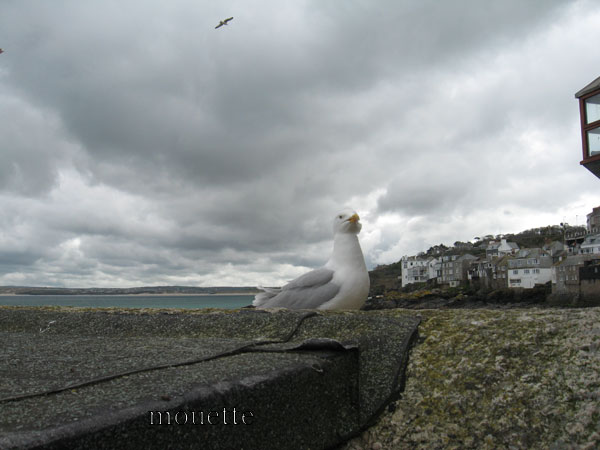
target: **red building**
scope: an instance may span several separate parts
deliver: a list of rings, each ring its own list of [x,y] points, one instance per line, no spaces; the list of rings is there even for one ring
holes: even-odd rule
[[[576,93],[575,97],[579,99],[583,154],[583,159],[580,164],[582,164],[596,176],[600,178],[600,76],[592,82]]]

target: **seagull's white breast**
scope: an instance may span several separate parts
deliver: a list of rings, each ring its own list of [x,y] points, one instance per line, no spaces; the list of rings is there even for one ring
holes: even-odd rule
[[[358,239],[356,235],[343,233],[344,234],[336,234],[334,242],[334,250],[332,256],[325,267],[334,270],[333,282],[340,286],[340,291],[334,298],[320,306],[318,309],[360,309],[365,302],[369,292],[370,282],[368,273]]]

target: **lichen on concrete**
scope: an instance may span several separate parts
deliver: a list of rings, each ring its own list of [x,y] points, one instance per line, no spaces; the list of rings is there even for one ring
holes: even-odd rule
[[[356,449],[449,448],[539,448],[599,448],[600,439],[600,308],[589,309],[421,310],[420,340],[410,354],[405,391],[378,423],[342,447],[346,450]],[[406,314],[402,310],[377,312],[383,314]]]

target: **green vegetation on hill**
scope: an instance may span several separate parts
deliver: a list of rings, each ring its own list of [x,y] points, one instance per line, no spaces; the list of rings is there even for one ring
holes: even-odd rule
[[[401,285],[401,280],[398,278],[401,273],[401,261],[387,265],[377,266],[375,269],[369,272],[371,285],[370,292],[370,296],[382,295],[388,291],[400,289]]]
[[[509,241],[516,242],[520,248],[524,248],[541,247],[548,243],[555,241],[563,242],[565,234],[577,232],[585,232],[587,228],[579,226],[580,227],[562,226],[555,225],[526,230],[516,234],[507,234],[502,236]]]

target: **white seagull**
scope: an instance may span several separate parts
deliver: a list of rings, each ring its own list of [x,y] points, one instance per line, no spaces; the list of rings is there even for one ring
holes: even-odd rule
[[[219,24],[214,28],[216,29],[224,25],[228,25],[228,22],[234,19],[231,17],[224,20],[221,20]]]
[[[366,301],[369,291],[370,283],[369,276],[357,236],[362,227],[357,213],[351,209],[344,209],[336,215],[333,222],[334,240],[332,255],[326,264],[321,268],[309,272],[290,282],[281,288],[258,288],[265,291],[256,295],[253,304],[257,308],[319,309],[360,309]]]

